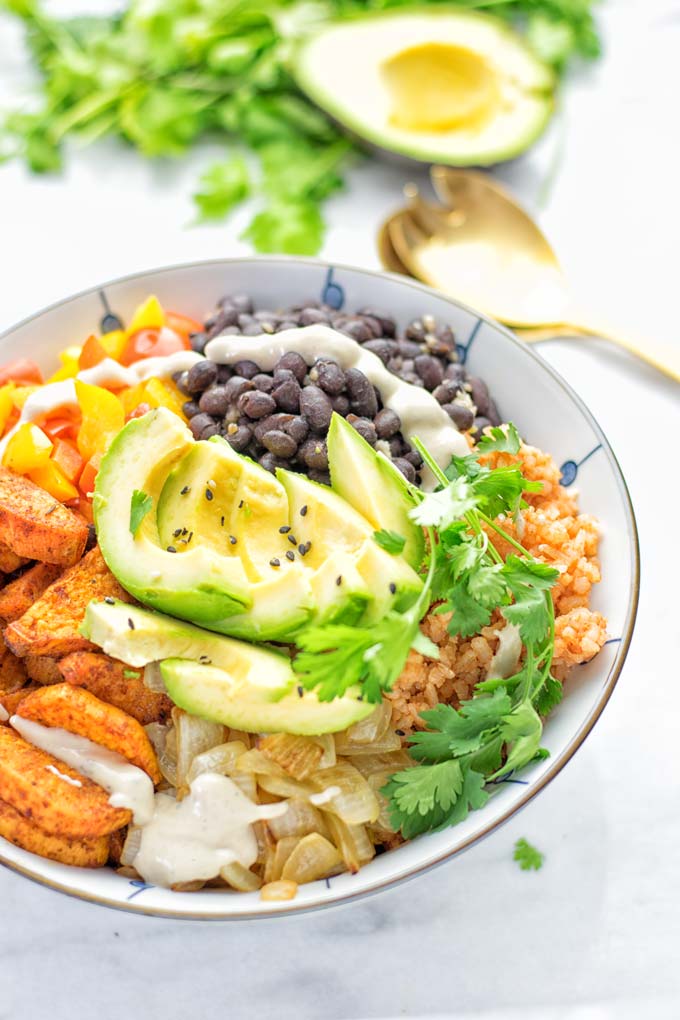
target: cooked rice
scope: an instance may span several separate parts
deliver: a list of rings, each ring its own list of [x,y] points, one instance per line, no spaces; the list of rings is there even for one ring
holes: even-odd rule
[[[593,516],[578,513],[576,494],[560,485],[560,470],[549,455],[533,447],[523,445],[517,456],[495,453],[481,459],[494,467],[520,462],[526,478],[543,482],[542,492],[525,496],[529,507],[522,512],[519,532],[512,520],[503,520],[501,526],[537,558],[558,568],[560,576],[553,590],[556,618],[553,674],[563,682],[572,666],[589,660],[599,651],[606,640],[606,621],[601,614],[588,608],[592,585],[600,580],[598,554],[599,526]],[[405,734],[423,725],[419,718],[421,712],[441,702],[456,705],[473,695],[475,685],[486,676],[487,668],[498,645],[498,633],[506,623],[498,612],[480,635],[465,639],[450,635],[446,629],[451,615],[430,612],[420,628],[439,647],[440,661],[433,660],[411,650],[402,674],[390,695],[393,725]],[[494,533],[490,537],[504,557],[513,549]]]

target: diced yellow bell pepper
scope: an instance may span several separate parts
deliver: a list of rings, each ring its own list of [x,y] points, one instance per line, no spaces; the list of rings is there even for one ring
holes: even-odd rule
[[[35,469],[43,466],[49,459],[53,445],[48,436],[37,426],[28,422],[21,425],[8,442],[3,455],[3,465],[19,474],[26,474]]]
[[[99,341],[109,356],[115,360],[119,360],[128,338],[126,331],[122,330],[115,330],[100,336]]]
[[[118,396],[123,408],[125,416],[129,415],[139,404],[146,401],[145,390],[146,383],[140,383],[135,386],[123,390],[119,392]]]
[[[186,421],[182,409],[186,399],[176,385],[170,381],[161,380],[157,378],[151,378],[146,382],[145,389],[146,395],[143,399],[153,407],[165,407],[172,411]]]
[[[60,381],[74,377],[77,373],[79,369],[79,358],[83,347],[74,345],[68,347],[59,354],[59,358],[63,366],[47,380],[48,383]]]
[[[0,388],[0,433],[4,430],[11,413],[14,408],[13,393],[16,387],[14,382],[9,382]]]
[[[21,411],[25,403],[29,396],[39,388],[41,388],[35,385],[30,385],[28,386],[16,387],[11,394],[14,407]]]
[[[78,490],[66,477],[57,465],[49,459],[45,464],[32,470],[28,474],[32,481],[47,491],[56,499],[63,502],[77,498],[79,494]]]
[[[104,388],[85,383],[77,378],[75,384],[77,397],[82,416],[82,420],[77,439],[78,451],[87,462],[94,454],[105,452],[115,435],[123,428],[125,416],[121,402],[114,394]]]
[[[161,329],[165,323],[165,313],[158,299],[153,294],[147,298],[145,302],[136,309],[130,322],[127,329],[127,335],[128,337],[140,330],[145,329]]]

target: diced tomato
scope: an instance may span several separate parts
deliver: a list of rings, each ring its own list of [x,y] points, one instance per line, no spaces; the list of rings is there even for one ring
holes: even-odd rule
[[[0,386],[10,381],[16,382],[20,385],[24,386],[43,383],[43,378],[42,373],[37,363],[30,359],[24,358],[20,358],[6,363],[0,367]]]
[[[79,480],[79,487],[81,491],[86,497],[91,495],[94,488],[95,479],[100,466],[103,454],[97,453],[85,464]]]
[[[127,366],[139,360],[151,357],[166,356],[181,350],[189,350],[191,345],[187,336],[182,336],[169,328],[158,329],[142,329],[131,335],[120,357],[121,364]]]
[[[53,441],[59,439],[75,441],[78,431],[79,423],[76,418],[60,415],[48,418],[41,426],[43,430]]]
[[[74,445],[61,439],[56,439],[52,453],[51,458],[57,465],[69,481],[76,483],[84,467],[84,461]]]
[[[78,361],[78,366],[79,370],[90,368],[98,364],[108,356],[107,352],[96,336],[90,335],[82,348]]]
[[[83,496],[81,496],[68,501],[67,500],[65,505],[76,512],[81,514],[89,524],[92,524],[94,519],[93,514],[92,504],[90,500]]]
[[[136,418],[142,417],[152,409],[151,405],[145,402],[140,402],[126,417],[126,422]]]
[[[171,311],[166,311],[165,316],[165,320],[167,327],[188,339],[191,334],[195,333],[199,333],[203,331],[203,327],[201,323],[185,315]]]

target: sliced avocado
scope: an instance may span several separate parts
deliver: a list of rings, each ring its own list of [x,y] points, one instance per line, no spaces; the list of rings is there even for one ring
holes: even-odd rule
[[[250,583],[240,559],[201,544],[189,548],[180,556],[167,549],[171,542],[162,543],[157,527],[155,510],[168,473],[195,446],[191,433],[175,414],[160,407],[141,418],[130,421],[116,437],[104,457],[96,480],[93,507],[99,545],[105,561],[124,587],[143,603],[185,618],[189,605],[192,619],[200,623],[228,616],[249,606],[251,602]],[[134,536],[130,530],[131,505],[135,489],[152,498],[152,508],[144,517]]]
[[[269,687],[259,684],[261,674],[253,674],[248,684],[236,682],[225,670],[182,659],[172,658],[161,662],[161,674],[169,695],[175,704],[194,715],[248,732],[270,733],[277,732],[305,735],[316,735],[341,731],[364,718],[374,710],[375,705],[359,700],[359,689],[351,689],[342,697],[329,702],[320,702],[315,693],[304,691],[295,685],[275,699]]]
[[[280,469],[277,474],[288,495],[291,531],[299,545],[311,545],[304,558],[305,565],[315,568],[317,604],[320,619],[344,619],[345,612],[350,616],[359,608],[362,594],[365,608],[372,606],[370,614],[378,618],[393,608],[405,608],[414,602],[422,587],[422,581],[401,556],[392,556],[379,547],[373,538],[375,527],[345,499],[327,486],[316,483],[304,476]],[[350,431],[360,439],[357,432],[340,418]],[[352,599],[353,607],[347,607],[348,596]]]
[[[174,703],[197,716],[251,732],[284,732],[304,734],[318,734],[342,730],[370,714],[374,706],[358,700],[359,690],[348,692],[343,698],[321,703],[313,692],[301,692],[288,656],[206,631],[192,625],[150,610],[120,602],[92,601],[87,608],[81,632],[108,654],[132,666],[141,667],[151,662],[161,661],[161,676]]]
[[[408,511],[415,505],[406,480],[387,458],[374,450],[344,418],[334,412],[328,435],[328,457],[333,489],[377,530],[390,530],[400,535],[406,540],[402,556],[415,569],[422,564],[424,545],[423,530],[408,517]]]
[[[457,166],[488,165],[515,157],[531,145],[546,127],[554,108],[555,75],[506,22],[485,14],[443,8],[376,12],[326,23],[302,41],[293,55],[292,66],[297,83],[310,98],[348,130],[375,146],[421,161]]]
[[[249,606],[246,613],[231,613],[220,619],[202,620],[202,624],[217,631],[251,639],[274,640],[290,637],[309,619],[315,607],[309,572],[301,562],[287,559],[286,553],[291,547],[281,530],[288,522],[288,502],[285,490],[273,475],[250,460],[235,453],[225,440],[198,441],[168,476],[158,500],[157,519],[161,543],[173,544],[183,558],[196,541],[216,553],[239,561],[248,579]],[[183,616],[191,618],[190,605]]]

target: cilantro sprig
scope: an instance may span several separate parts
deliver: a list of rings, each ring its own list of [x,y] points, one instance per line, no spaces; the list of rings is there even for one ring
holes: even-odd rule
[[[516,842],[514,847],[513,858],[519,865],[522,870],[540,870],[544,862],[544,854],[535,847],[524,838],[520,838]]]

